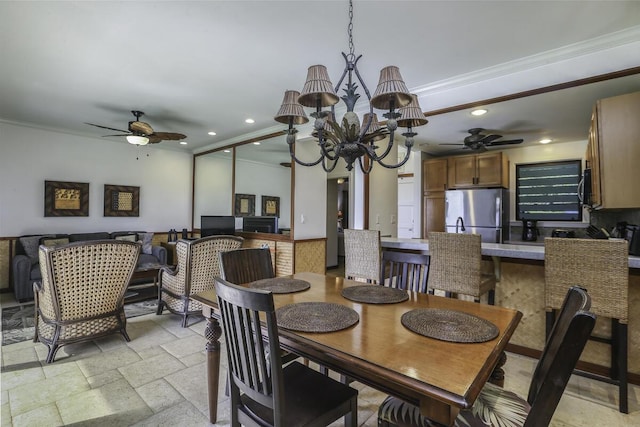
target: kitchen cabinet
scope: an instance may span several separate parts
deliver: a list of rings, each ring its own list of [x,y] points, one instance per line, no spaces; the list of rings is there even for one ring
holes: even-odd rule
[[[445,192],[447,189],[447,176],[448,162],[446,158],[439,158],[437,159],[430,159],[423,161],[423,217],[422,238],[427,239],[430,231],[445,231]]]
[[[591,169],[591,195],[590,206],[596,209],[611,209],[640,208],[640,192],[637,188],[637,184],[640,180],[640,124],[638,119],[640,115],[640,92],[636,92],[619,96],[597,100],[593,110],[586,157],[587,167]]]
[[[467,188],[480,188],[499,187],[508,188],[509,179],[508,160],[507,156],[502,152],[488,152],[480,154],[457,156],[448,158],[448,188],[452,189]]]

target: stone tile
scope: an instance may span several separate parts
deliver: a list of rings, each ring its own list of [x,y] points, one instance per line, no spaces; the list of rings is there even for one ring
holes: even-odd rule
[[[87,357],[77,361],[78,365],[86,377],[91,377],[102,373],[111,370],[126,366],[136,362],[140,360],[140,356],[133,350],[126,346],[106,352],[102,352],[91,357]]]
[[[168,382],[163,379],[159,379],[159,380],[151,382],[136,389],[137,392],[146,403],[153,411],[155,413],[160,412],[166,409],[174,406],[184,401],[183,396],[171,386]]]
[[[575,427],[602,426],[618,426],[625,425],[625,416],[617,411],[617,408],[594,404],[588,406],[588,410],[585,410],[585,401],[577,397],[566,394],[564,394],[554,414],[553,421],[554,425],[567,425]]]
[[[92,341],[87,341],[63,346],[57,351],[54,361],[56,363],[73,361],[88,357],[101,352],[100,348]],[[42,343],[38,343],[35,347],[35,349],[41,362],[45,364],[48,352],[48,347]]]
[[[176,335],[163,328],[158,328],[155,322],[147,322],[144,324],[140,324],[141,328],[129,331],[129,333],[131,340],[128,344],[130,348],[137,351],[171,342],[176,340]]]
[[[196,408],[190,403],[185,401],[173,407],[169,408],[133,425],[139,427],[147,426],[151,427],[162,426],[184,426],[195,427],[199,426],[206,427],[211,425],[206,417]]]
[[[0,407],[0,425],[3,426],[11,426],[12,424],[12,420],[10,407],[8,403],[3,402],[1,406]]]
[[[43,364],[42,368],[44,373],[47,378],[49,378],[61,375],[74,374],[79,370],[79,368],[76,362],[72,361],[64,362],[66,361],[57,361],[57,359],[54,363],[48,364]]]
[[[104,352],[113,350],[117,348],[127,346],[128,343],[122,334],[118,333],[114,334],[108,336],[97,339],[94,341],[100,350]],[[126,333],[129,333],[128,328]]]
[[[154,346],[152,347],[148,347],[136,350],[135,350],[141,358],[142,359],[148,359],[157,356],[161,354],[166,354],[166,351],[160,346]]]
[[[180,361],[188,367],[190,367],[198,364],[205,363],[207,359],[207,357],[204,351],[199,352],[191,354],[187,356],[183,357],[180,358]]]
[[[162,344],[162,348],[174,356],[180,359],[188,355],[201,352],[205,349],[206,342],[205,338],[199,335],[192,335],[168,343]]]
[[[197,333],[192,329],[198,330],[199,325],[202,324],[203,331],[206,324],[203,317],[193,316],[189,316],[188,323],[189,324],[187,328],[183,328],[181,325],[182,319],[180,315],[170,314],[165,308],[163,315],[155,317],[154,321],[168,331],[180,338],[195,334]]]
[[[152,411],[126,380],[120,380],[105,385],[99,388],[89,390],[60,399],[56,402],[64,425],[84,426],[109,425],[130,425],[140,421],[152,415]]]
[[[1,405],[5,405],[8,404],[8,391],[7,391],[3,389],[3,390],[0,391],[0,403]],[[1,381],[0,384],[2,384]]]
[[[101,387],[106,384],[124,379],[122,375],[116,368],[111,370],[107,371],[97,375],[87,377],[87,380],[91,388],[97,388]]]
[[[185,369],[185,365],[172,356],[167,353],[164,353],[149,359],[145,359],[134,363],[130,365],[119,368],[120,373],[125,377],[133,387],[139,387],[155,380]]]
[[[185,399],[193,404],[201,411],[208,408],[208,392],[207,381],[206,364],[202,364],[194,366],[164,377]],[[226,371],[221,370],[218,391],[218,397],[224,397],[224,391],[226,383]]]
[[[51,378],[47,378],[34,384],[30,383],[17,386],[9,391],[9,401],[11,412],[14,417],[19,414],[32,410],[40,406],[52,403],[58,400],[90,389],[89,385],[82,373],[78,370],[76,375],[55,376]]]
[[[17,344],[2,347],[2,371],[23,369],[37,365],[40,365],[38,355],[33,345],[29,346],[17,347],[8,352],[5,352],[5,347],[11,347]]]
[[[35,426],[42,427],[46,427],[50,426],[53,427],[63,425],[63,423],[57,408],[55,404],[51,403],[37,408],[19,415],[13,417],[12,422],[13,427],[31,427]],[[10,424],[3,424],[4,425],[12,425]]]
[[[9,365],[2,370],[1,377],[1,386],[3,391],[10,390],[15,387],[37,382],[45,379],[45,374],[39,362],[28,362],[30,363],[14,365],[16,364]]]

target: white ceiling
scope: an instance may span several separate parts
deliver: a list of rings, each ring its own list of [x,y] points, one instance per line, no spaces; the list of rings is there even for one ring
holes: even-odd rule
[[[302,89],[308,65],[325,64],[335,85],[344,67],[341,52],[347,51],[348,1],[160,1],[90,2],[52,1],[44,2],[0,1],[0,120],[94,138],[97,143],[126,143],[122,137],[99,138],[112,132],[86,125],[92,123],[125,130],[133,109],[145,111],[144,118],[156,131],[186,133],[187,147],[168,140],[148,149],[172,148],[196,152],[285,129],[273,120],[286,89]],[[358,65],[371,94],[375,89],[381,67],[397,64],[410,90],[418,95],[424,112],[638,66],[640,55],[640,1],[477,1],[355,1],[353,34],[356,54],[364,54]],[[480,119],[469,116],[468,110],[430,117],[428,126],[417,128],[416,148],[438,153],[455,147],[438,144],[461,142],[470,127],[479,127],[530,143],[543,134],[559,142],[586,138],[591,107],[596,98],[640,90],[640,76],[618,79],[614,89],[607,82],[588,86],[597,92],[574,89],[487,106],[489,113]],[[256,121],[252,126],[243,122],[249,116]]]

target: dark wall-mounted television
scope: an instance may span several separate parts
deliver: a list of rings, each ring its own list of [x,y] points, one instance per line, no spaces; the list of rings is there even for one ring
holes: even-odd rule
[[[274,233],[278,233],[278,217],[269,217],[265,216],[261,217],[253,216],[243,217],[243,231],[248,232]]]
[[[215,235],[231,235],[235,234],[235,216],[215,216],[203,215],[201,218],[200,233],[201,237],[205,237]]]

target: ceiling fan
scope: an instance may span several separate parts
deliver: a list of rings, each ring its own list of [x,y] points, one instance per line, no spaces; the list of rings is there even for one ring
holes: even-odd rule
[[[131,112],[134,116],[136,120],[128,122],[128,130],[118,129],[91,123],[84,123],[89,125],[105,129],[121,132],[121,134],[109,135],[104,135],[104,137],[125,136],[130,143],[140,145],[144,145],[148,143],[153,144],[158,143],[164,140],[173,141],[186,139],[186,135],[178,133],[162,132],[157,132],[147,123],[140,121],[140,119],[145,113],[141,111],[133,110]],[[136,138],[134,137],[142,137],[142,139]],[[148,139],[145,142],[144,138]]]
[[[446,143],[440,145],[464,145],[463,149],[470,149],[474,151],[486,151],[488,147],[495,146],[519,144],[523,142],[523,139],[501,140],[502,135],[492,134],[486,135],[481,133],[486,129],[480,128],[473,128],[468,130],[469,135],[463,139],[463,144],[455,143]]]

